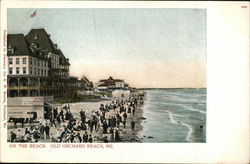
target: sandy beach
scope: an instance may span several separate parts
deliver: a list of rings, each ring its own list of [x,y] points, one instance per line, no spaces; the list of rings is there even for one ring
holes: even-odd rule
[[[140,142],[140,140],[138,136],[137,137],[138,132],[142,130],[141,120],[145,119],[142,115],[143,112],[142,109],[143,104],[139,103],[135,109],[135,113],[133,117],[132,111],[131,113],[127,113],[128,115],[126,124],[125,128],[122,123],[120,124],[119,129],[120,139],[122,139],[118,142]],[[70,109],[75,119],[80,120],[80,115],[79,113],[81,109],[86,112],[87,120],[90,115],[91,115],[91,111],[98,111],[101,104],[106,105],[106,104],[110,104],[112,100],[104,100],[106,101],[92,102],[85,102],[69,103]],[[102,134],[102,130],[97,131],[99,132],[93,131],[91,134],[93,138],[93,142],[98,143],[102,143],[103,141],[103,137],[107,136],[109,140],[111,134]],[[8,139],[10,139],[10,132],[12,131],[16,133],[19,128],[21,130],[21,134],[24,134],[25,130],[25,127],[30,127],[31,124],[25,124],[24,128],[23,129],[19,123],[16,128],[13,127],[13,123],[9,123],[8,130]],[[55,136],[56,134],[57,129],[63,129],[63,125],[67,125],[63,122],[61,127],[50,127],[50,136],[51,138]],[[118,113],[120,114],[119,110],[119,106],[116,110],[111,110],[105,114],[107,118],[110,116],[114,116]],[[135,123],[135,130],[136,131],[132,132],[131,127],[131,120],[133,119]],[[52,142],[49,140],[43,139],[39,139],[38,143],[39,142]],[[54,107],[58,107],[60,108],[63,104],[54,104]],[[79,131],[80,135],[82,136],[84,132],[85,131]],[[90,135],[90,131],[88,128],[87,131]],[[31,125],[36,125],[36,123],[35,123]],[[123,113],[122,111],[121,116]]]

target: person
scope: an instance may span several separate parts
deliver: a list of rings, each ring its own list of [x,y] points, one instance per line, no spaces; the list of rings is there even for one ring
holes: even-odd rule
[[[57,120],[56,118],[57,122],[57,126],[60,127],[61,127],[61,121],[60,116],[57,116]]]
[[[118,129],[116,129],[115,132],[115,140],[116,142],[120,141],[120,138]]]
[[[114,132],[113,127],[111,127],[110,132],[111,136],[110,134],[110,141],[113,142],[114,140]]]
[[[16,137],[17,135],[12,131],[9,133],[11,134],[11,138],[10,142],[15,142],[16,141]]]
[[[71,133],[66,133],[65,137],[64,138],[64,142],[70,142],[71,140]]]
[[[19,128],[16,134],[16,138],[17,140],[21,140],[21,136],[22,138],[21,134],[21,130]]]
[[[106,134],[107,133],[108,125],[105,119],[103,122],[103,126],[102,124],[103,128],[103,134]]]
[[[54,125],[55,129],[57,127],[56,123],[56,119],[52,118],[52,124],[51,122],[52,126],[51,124],[52,128]]]
[[[89,143],[92,143],[93,141],[93,139],[90,133],[88,140]]]
[[[67,127],[70,131],[73,127],[72,120],[69,120],[67,126]]]
[[[86,120],[85,110],[84,112],[81,108],[80,114],[81,120],[84,124]]]
[[[128,113],[131,113],[131,107],[129,105],[128,109]]]
[[[109,115],[108,121],[109,122],[107,122],[109,127],[113,126],[112,125],[111,117]]]
[[[29,131],[32,138],[34,138],[35,129],[33,125],[31,126]]]
[[[40,125],[40,129],[39,129],[40,131],[40,135],[41,139],[44,139],[44,126],[41,122]]]
[[[83,135],[83,142],[87,143],[88,141],[88,134],[86,130],[85,133]]]
[[[33,136],[34,140],[37,141],[40,137],[41,139],[39,127],[37,126],[36,125],[35,130]]]
[[[122,121],[122,122],[124,126],[125,129],[126,127],[126,120]]]
[[[86,123],[81,122],[80,124],[81,128],[83,131],[87,130],[87,128],[85,124]]]
[[[102,123],[101,118],[101,116],[99,116],[99,118],[97,120],[97,127],[96,132],[100,130],[100,127]]]
[[[58,113],[58,112],[57,108],[54,108],[53,113],[54,119],[57,119]]]
[[[116,127],[120,128],[119,127],[120,123],[120,119],[119,115],[117,115],[116,122]]]
[[[123,111],[123,106],[120,106],[120,115]]]
[[[125,112],[123,115],[123,119],[125,123],[127,118],[127,113]]]
[[[49,136],[50,128],[47,123],[45,127],[44,128],[44,130],[46,135],[46,139],[50,139],[50,134]]]
[[[132,132],[135,132],[135,123],[133,119],[131,122],[131,128]]]
[[[70,135],[70,142],[73,143],[75,138],[75,132],[72,131]]]
[[[68,115],[70,115],[67,109],[65,115],[65,120],[70,120],[70,116]]]
[[[24,135],[23,140],[25,142],[31,142],[32,140],[30,133],[31,132],[26,132],[28,133]]]
[[[103,140],[105,142],[103,143],[108,143],[108,139],[106,135]]]
[[[99,108],[100,111],[103,111],[104,109],[104,105],[102,103]]]
[[[62,108],[59,115],[60,117],[61,115],[61,119],[63,123],[64,121],[64,113]]]
[[[55,136],[56,139],[60,140],[61,134],[62,133],[60,129],[57,129]]]
[[[59,138],[59,142],[63,142],[64,136],[66,136],[66,130],[64,129],[61,133],[60,137]]]
[[[80,143],[82,142],[82,139],[79,132],[78,132],[76,136],[76,140],[77,138]]]
[[[98,119],[94,114],[93,119],[93,128],[94,126],[96,133],[97,131],[97,129]]]
[[[29,129],[32,127],[28,128],[30,127],[26,127],[25,130],[24,135],[28,133],[26,132],[29,132]]]
[[[112,125],[110,126],[116,127],[116,117],[114,115],[113,118]]]
[[[91,118],[88,122],[89,127],[91,134],[93,130],[93,128],[94,124],[93,126],[93,120]]]

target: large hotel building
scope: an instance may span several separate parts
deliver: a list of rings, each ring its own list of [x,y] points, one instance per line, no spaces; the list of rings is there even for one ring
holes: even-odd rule
[[[69,59],[65,57],[61,50],[58,48],[57,44],[54,44],[51,39],[49,34],[43,29],[33,29],[25,36],[22,34],[8,34],[7,38],[8,54],[7,52],[8,60],[8,97],[16,97],[49,96],[70,98],[75,96],[78,90],[82,90],[86,87],[86,83],[82,80],[78,80],[78,77],[73,77],[69,75],[69,68],[70,66]]]

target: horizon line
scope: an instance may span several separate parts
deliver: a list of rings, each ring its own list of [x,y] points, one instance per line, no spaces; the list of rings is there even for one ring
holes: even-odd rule
[[[183,87],[169,88],[165,88],[161,87],[157,88],[156,86],[156,88],[152,87],[146,88],[148,87],[143,87],[141,88],[136,88],[139,89],[207,89],[207,87]]]

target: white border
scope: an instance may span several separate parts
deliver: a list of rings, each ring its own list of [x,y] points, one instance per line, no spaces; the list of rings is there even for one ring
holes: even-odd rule
[[[1,122],[1,161],[6,162],[108,162],[149,162],[172,163],[176,162],[181,163],[249,163],[249,2],[164,2],[140,1],[136,2],[132,1],[127,2],[123,1],[110,2],[104,1],[73,2],[63,1],[50,2],[32,1],[12,1],[8,2],[4,1],[1,7],[1,39],[3,29],[6,29],[6,8],[87,8],[188,8],[207,8],[207,85],[208,89],[207,110],[207,143],[201,143],[191,144],[187,143],[181,144],[174,143],[154,144],[136,144],[130,143],[114,144],[114,149],[11,149],[6,141],[6,134]],[[1,55],[1,65],[3,61],[3,57]],[[247,9],[240,7],[247,6]],[[1,110],[1,120],[3,116]],[[1,75],[4,70],[1,69]],[[1,85],[3,84],[1,77]]]

